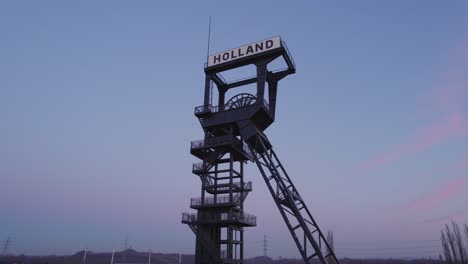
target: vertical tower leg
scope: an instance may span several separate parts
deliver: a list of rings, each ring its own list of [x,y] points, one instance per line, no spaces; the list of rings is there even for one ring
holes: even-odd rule
[[[255,217],[245,213],[243,204],[248,192],[252,191],[251,182],[245,184],[243,167],[245,162],[252,159],[252,155],[248,152],[247,145],[239,138],[232,134],[233,129],[228,129],[214,133],[207,133],[205,139],[200,141],[194,141],[191,148],[191,152],[203,161],[193,165],[193,173],[199,176],[201,180],[202,190],[201,197],[191,199],[191,208],[198,210],[197,214],[184,213],[182,222],[189,225],[197,237],[196,242],[196,253],[195,260],[196,264],[207,264],[222,263],[243,264],[243,227],[250,226],[255,226]]]

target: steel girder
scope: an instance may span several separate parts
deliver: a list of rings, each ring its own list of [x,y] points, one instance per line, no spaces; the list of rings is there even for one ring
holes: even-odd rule
[[[255,140],[251,140],[249,144],[252,153],[256,153],[254,159],[273,198],[296,244],[305,263],[311,264],[313,259],[317,259],[323,264],[339,264],[339,262],[330,246],[310,212],[306,205],[277,156],[272,147],[268,149],[265,145],[271,145],[267,141],[266,136],[257,135]]]

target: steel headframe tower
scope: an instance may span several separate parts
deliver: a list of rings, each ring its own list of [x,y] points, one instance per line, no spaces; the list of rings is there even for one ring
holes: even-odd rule
[[[279,159],[263,130],[274,123],[278,82],[296,71],[294,62],[284,42],[278,36],[210,56],[205,68],[206,77],[205,81],[204,104],[195,108],[195,115],[199,120],[205,134],[204,139],[191,142],[191,153],[202,161],[193,165],[192,172],[201,178],[201,197],[191,199],[191,208],[197,210],[198,214],[182,213],[182,223],[187,224],[196,235],[196,264],[230,263],[243,263],[244,237],[244,227],[256,226],[256,217],[244,212],[244,202],[248,194],[252,189],[252,183],[244,181],[244,164],[250,161],[255,162],[294,240],[305,263],[311,264],[314,258],[324,264],[339,264],[339,262]],[[256,76],[232,82],[226,82],[220,73],[247,65],[254,65],[256,69]],[[239,93],[228,100],[225,99],[226,92],[230,89],[256,83],[256,94]],[[267,65],[281,56],[288,67],[277,71],[269,71]],[[213,82],[216,86],[218,98],[217,107],[211,104],[213,94],[211,89]],[[268,98],[265,98],[265,89],[268,89]]]

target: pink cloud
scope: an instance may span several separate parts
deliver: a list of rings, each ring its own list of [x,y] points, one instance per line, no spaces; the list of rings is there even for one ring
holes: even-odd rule
[[[463,49],[458,48],[452,49],[456,53],[445,57],[449,58],[448,64],[442,64],[441,75],[436,77],[439,81],[435,83],[434,87],[428,88],[429,92],[426,97],[427,103],[422,109],[421,115],[417,116],[426,119],[432,116],[440,117],[432,123],[417,130],[414,134],[398,144],[368,159],[354,167],[354,172],[364,173],[380,169],[429,149],[434,146],[468,136],[468,88],[468,40],[462,44]],[[454,179],[440,185],[422,195],[416,199],[390,206],[386,220],[392,223],[398,223],[399,228],[404,227],[405,233],[409,231],[421,230],[412,225],[404,226],[412,216],[420,219],[421,215],[425,214],[434,216],[432,210],[443,206],[452,199],[455,199],[468,192],[468,176]],[[443,167],[416,175],[417,177],[438,174],[442,176],[457,172],[468,167],[468,157],[449,167]],[[424,221],[430,223],[447,222],[454,219],[468,218],[468,211],[464,211]],[[417,226],[422,226],[420,221]]]
[[[462,170],[468,168],[468,155],[465,155],[465,156],[459,159],[458,161],[451,165],[431,168],[430,170],[423,171],[415,175],[416,178],[422,178],[426,177],[430,175],[446,175],[460,172]]]
[[[423,128],[413,136],[401,144],[394,147],[374,157],[369,159],[358,166],[358,171],[362,173],[381,168],[395,162],[425,150],[437,144],[441,143],[459,136],[468,136],[468,124],[467,115],[463,113],[466,109],[468,98],[468,39],[464,39],[455,47],[449,50],[445,57],[448,60],[440,65],[444,68],[440,70],[441,74],[439,81],[430,93],[430,109],[435,111],[438,115],[442,114],[445,117],[435,122],[431,125]]]
[[[440,208],[452,199],[454,199],[468,192],[468,176],[464,176],[456,179],[452,179],[434,188],[415,199],[399,203],[390,207],[395,217],[393,220],[400,219],[401,215],[414,214],[421,214],[432,213],[433,209]],[[423,178],[430,175],[447,175],[450,173],[457,173],[464,169],[468,168],[468,156],[451,165],[452,166],[444,167],[422,173],[417,176],[419,178]],[[450,216],[445,216],[441,221],[449,217]],[[423,222],[430,222],[428,220]]]
[[[452,180],[438,187],[434,190],[426,194],[419,198],[404,204],[403,207],[410,209],[423,210],[427,210],[432,208],[452,198],[459,196],[468,191],[468,176],[467,176]]]
[[[435,145],[460,136],[468,136],[468,123],[462,113],[458,112],[452,112],[452,113],[428,127],[423,129],[404,144],[399,145],[390,150],[383,153],[374,158],[368,160],[364,162],[358,167],[360,172],[366,172],[380,168],[404,158],[413,155],[418,152],[423,151]]]

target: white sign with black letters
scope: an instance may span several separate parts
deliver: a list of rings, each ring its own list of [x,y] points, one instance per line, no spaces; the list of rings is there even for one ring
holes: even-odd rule
[[[209,56],[207,66],[209,67],[221,64],[238,59],[247,57],[264,52],[278,48],[281,46],[281,40],[279,36],[277,36],[272,38],[260,41],[237,48],[226,51]]]

